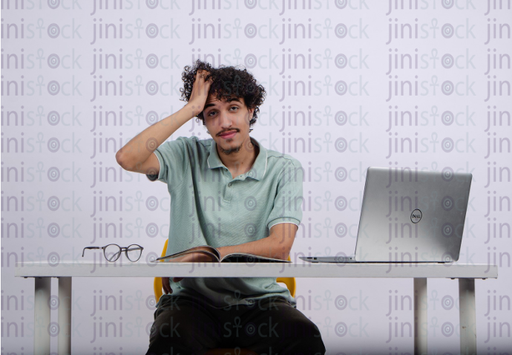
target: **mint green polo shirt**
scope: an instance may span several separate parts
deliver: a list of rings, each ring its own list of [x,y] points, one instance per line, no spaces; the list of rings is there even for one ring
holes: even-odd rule
[[[282,223],[292,223],[298,226],[302,218],[303,196],[302,188],[304,172],[299,161],[289,156],[264,148],[253,139],[253,142],[259,146],[259,153],[250,171],[234,178],[219,158],[214,139],[199,140],[195,137],[187,138],[180,137],[174,141],[165,142],[154,152],[160,164],[158,180],[167,183],[170,198],[170,224],[167,254],[175,253],[195,246],[208,245],[215,247],[241,244],[267,237],[272,226]],[[290,303],[296,304],[288,290],[276,283],[276,278],[187,278],[177,283],[171,281],[172,296],[184,296],[200,298],[206,297],[214,307],[224,307],[239,304],[253,304],[257,299],[275,296],[285,297]]]

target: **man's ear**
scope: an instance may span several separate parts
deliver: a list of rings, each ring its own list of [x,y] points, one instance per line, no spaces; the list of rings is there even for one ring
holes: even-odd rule
[[[253,107],[252,109],[248,109],[248,113],[247,115],[248,121],[252,120],[254,112],[255,109]]]

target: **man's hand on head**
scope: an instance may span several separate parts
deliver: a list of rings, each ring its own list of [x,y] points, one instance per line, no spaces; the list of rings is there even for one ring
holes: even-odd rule
[[[205,79],[211,74],[205,70],[198,70],[195,79],[190,97],[188,101],[188,105],[192,108],[194,116],[195,116],[202,112],[204,109],[205,104],[208,97],[210,87],[212,82],[211,78]]]

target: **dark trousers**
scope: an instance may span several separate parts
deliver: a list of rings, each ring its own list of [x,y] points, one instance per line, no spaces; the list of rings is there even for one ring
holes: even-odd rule
[[[155,321],[151,329],[149,349],[147,355],[165,354],[170,355],[200,354],[208,349],[219,348],[244,348],[255,352],[261,355],[322,355],[326,352],[319,331],[315,324],[281,297],[270,298],[261,300],[250,306],[244,305],[234,306],[221,309],[214,308],[200,301],[181,297],[166,298],[155,312]]]

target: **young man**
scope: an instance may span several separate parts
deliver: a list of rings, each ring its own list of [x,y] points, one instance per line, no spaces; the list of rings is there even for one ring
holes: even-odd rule
[[[288,258],[302,214],[302,170],[299,162],[291,157],[266,149],[249,136],[250,126],[254,123],[266,92],[247,71],[231,67],[213,68],[208,64],[197,61],[192,68],[186,67],[183,75],[184,87],[181,95],[187,103],[181,110],[144,130],[117,152],[116,159],[124,169],[145,174],[152,180],[167,182],[171,200],[171,217],[167,254],[206,244],[216,247],[223,256],[233,252],[243,252],[283,259]],[[323,354],[325,349],[317,327],[295,307],[295,302],[287,289],[279,286],[274,278],[164,278],[163,283],[166,294],[160,299],[151,333],[148,354],[197,354],[212,348],[240,347],[252,350],[259,354]],[[203,120],[211,139],[179,138],[171,142],[163,142],[186,122],[196,116]],[[208,256],[198,253],[185,255],[173,262],[196,261],[212,261]]]

